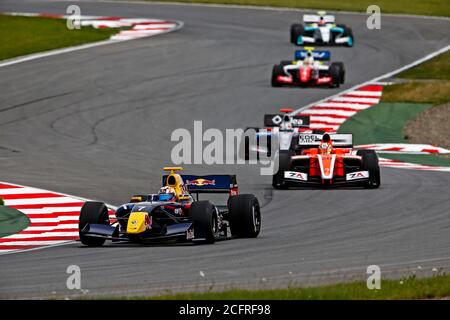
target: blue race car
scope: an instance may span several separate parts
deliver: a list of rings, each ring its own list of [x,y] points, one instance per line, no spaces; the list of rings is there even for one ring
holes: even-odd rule
[[[303,24],[299,23],[294,24],[291,26],[290,37],[291,43],[299,46],[311,44],[318,45],[342,45],[350,47],[354,46],[354,37],[351,28],[346,25],[340,24],[335,24],[335,17],[332,15],[328,15],[323,11],[319,11],[317,15],[307,14],[303,16]]]
[[[179,167],[167,167],[163,169],[171,172],[163,177],[163,185],[158,194],[139,195],[133,196],[129,202],[119,207],[115,213],[117,221],[110,223],[107,206],[100,202],[86,202],[81,209],[79,221],[79,234],[82,244],[89,246],[102,246],[107,239],[116,242],[128,242],[143,243],[155,241],[167,241],[203,243],[213,243],[217,240],[240,237],[245,238],[257,237],[261,227],[261,214],[258,200],[253,194],[239,194],[235,175],[218,175],[198,176],[177,174],[176,172],[183,169]],[[202,193],[224,193],[228,195],[227,205],[216,205],[208,201],[199,201],[198,196]],[[196,200],[192,195],[196,193]]]

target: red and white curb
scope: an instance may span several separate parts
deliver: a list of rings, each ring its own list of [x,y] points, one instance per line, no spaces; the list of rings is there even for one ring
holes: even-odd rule
[[[382,93],[382,85],[366,85],[338,96],[333,97],[329,99],[310,106],[306,109],[302,110],[298,115],[305,115],[310,116],[310,124],[312,129],[321,129],[337,131],[342,124],[348,119],[357,113],[379,103]]]
[[[302,115],[310,116],[310,126],[314,129],[320,129],[330,131],[337,131],[342,124],[357,113],[367,109],[379,103],[382,95],[383,86],[380,84],[368,84],[332,97],[301,109],[297,114]],[[402,143],[394,144],[387,143],[385,144],[377,144],[354,146],[358,149],[373,149],[380,153],[417,154],[449,154],[450,150],[425,144],[406,144]],[[387,167],[408,169],[450,172],[450,167],[432,166],[402,162],[400,161],[380,158],[380,165]]]
[[[41,247],[48,246],[59,245],[79,239],[78,227],[79,213],[82,206],[86,200],[72,196],[37,188],[23,186],[4,182],[0,182],[0,197],[4,199],[5,205],[16,209],[27,215],[30,220],[30,224],[27,228],[16,234],[0,238],[0,255],[21,250],[33,250]],[[109,214],[111,219],[115,219],[114,211],[110,209]]]
[[[425,144],[413,144],[391,143],[386,143],[384,144],[379,144],[361,145],[355,146],[359,149],[371,149],[380,152],[388,154],[389,153],[396,154],[449,154],[450,150]]]
[[[383,158],[379,157],[379,162],[381,166],[394,168],[409,169],[418,170],[431,171],[450,172],[450,167],[436,166],[430,166],[418,164],[404,162],[397,160]]]
[[[110,40],[122,41],[148,37],[163,33],[165,33],[176,30],[182,27],[183,23],[179,21],[173,20],[152,19],[146,18],[130,18],[118,17],[96,16],[78,16],[81,27],[86,26],[91,26],[95,28],[126,28],[126,30],[121,30],[118,34],[111,36]],[[22,16],[43,17],[59,19],[63,19],[74,18],[74,16],[63,15],[61,14],[39,13],[24,13],[14,12],[12,13],[3,13],[9,15]]]

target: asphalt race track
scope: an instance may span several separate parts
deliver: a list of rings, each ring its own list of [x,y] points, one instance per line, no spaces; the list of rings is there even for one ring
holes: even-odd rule
[[[161,181],[161,167],[170,163],[171,133],[176,128],[192,129],[194,120],[202,120],[204,128],[239,128],[262,125],[263,114],[275,112],[281,107],[298,107],[336,93],[338,89],[274,89],[270,87],[270,73],[273,64],[292,57],[295,48],[289,43],[288,32],[290,24],[299,18],[300,12],[186,6],[81,2],[82,14],[176,19],[186,22],[183,30],[153,38],[132,41],[59,55],[0,68],[0,164],[2,180],[104,201],[116,205],[126,202],[133,193],[157,192]],[[259,169],[251,166],[198,166],[186,166],[189,173],[237,173],[241,192],[256,194],[263,205],[263,227],[260,238],[219,242],[209,246],[174,245],[146,247],[118,245],[101,248],[86,248],[77,243],[35,251],[0,256],[0,298],[32,298],[83,294],[66,289],[66,267],[77,264],[82,269],[82,287],[92,294],[153,294],[165,291],[221,289],[227,287],[277,287],[292,283],[307,285],[353,279],[365,279],[367,265],[379,264],[384,276],[411,274],[415,269],[423,275],[435,267],[450,271],[450,174],[444,173],[382,168],[382,187],[377,190],[306,190],[272,191],[271,177],[259,176]],[[356,39],[354,48],[331,48],[333,59],[345,62],[347,71],[345,89],[402,66],[449,44],[450,20],[382,16],[382,30],[367,30],[365,14],[338,14],[337,19],[352,26]],[[64,13],[68,2],[6,0],[0,3],[0,11],[41,12]]]

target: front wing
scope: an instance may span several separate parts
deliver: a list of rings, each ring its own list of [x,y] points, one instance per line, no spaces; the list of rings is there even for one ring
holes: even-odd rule
[[[348,173],[344,176],[336,176],[329,180],[325,180],[318,176],[310,176],[306,173],[297,171],[284,171],[284,180],[292,185],[343,185],[358,185],[363,184],[369,182],[370,176],[369,171],[357,171]]]
[[[157,233],[146,232],[139,234],[129,234],[119,231],[119,225],[87,224],[83,230],[80,233],[85,236],[102,238],[116,242],[136,242],[136,240],[144,242],[146,241],[171,240],[188,241],[203,240],[205,239],[195,239],[192,226],[192,222],[187,222],[167,226],[163,232]]]

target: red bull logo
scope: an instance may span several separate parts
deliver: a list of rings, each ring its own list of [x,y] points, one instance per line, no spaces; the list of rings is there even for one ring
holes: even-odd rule
[[[215,185],[215,180],[209,180],[200,178],[198,179],[192,180],[188,180],[186,181],[186,185],[198,186]]]

